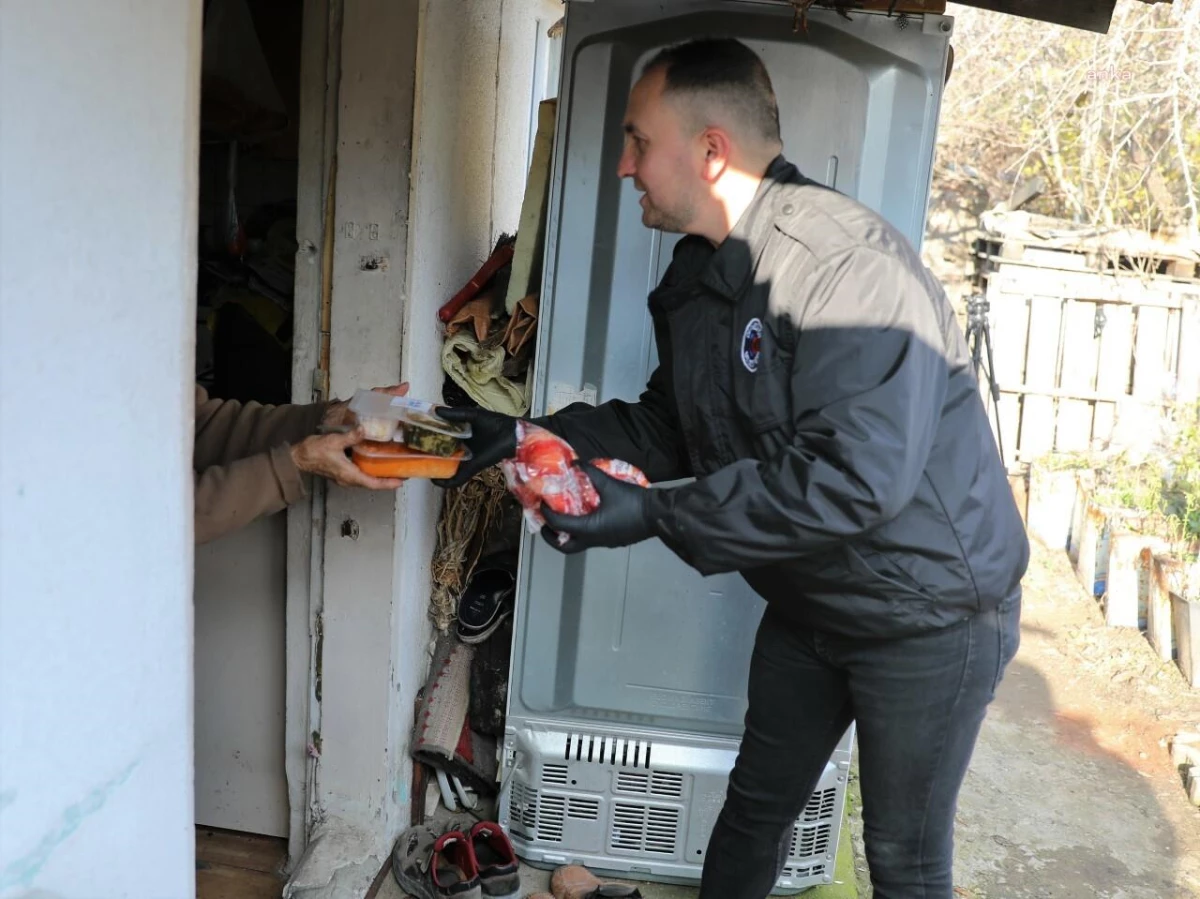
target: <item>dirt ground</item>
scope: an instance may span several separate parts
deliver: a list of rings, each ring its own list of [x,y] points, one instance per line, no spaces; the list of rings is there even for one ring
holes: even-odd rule
[[[991,709],[960,799],[956,875],[959,895],[968,899],[1192,899],[1200,896],[1200,812],[1188,802],[1179,772],[1172,767],[1166,739],[1179,732],[1200,730],[1200,693],[1189,689],[1173,663],[1160,663],[1141,633],[1104,627],[1097,604],[1080,587],[1064,555],[1037,545],[1026,581],[1021,648]]]

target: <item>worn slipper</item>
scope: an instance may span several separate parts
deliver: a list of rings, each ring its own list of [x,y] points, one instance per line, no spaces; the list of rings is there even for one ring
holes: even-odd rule
[[[468,837],[461,832],[453,831],[438,837],[427,827],[420,825],[411,828],[402,834],[394,847],[392,857],[393,874],[401,889],[417,899],[482,899],[482,890],[475,860]]]
[[[492,555],[481,560],[475,570],[459,601],[457,633],[460,640],[468,644],[480,644],[493,634],[507,616],[512,613],[516,585],[515,562],[510,553]]]
[[[551,891],[555,899],[641,899],[641,895],[637,888],[621,884],[603,882],[583,866],[563,866],[554,872],[551,881]]]

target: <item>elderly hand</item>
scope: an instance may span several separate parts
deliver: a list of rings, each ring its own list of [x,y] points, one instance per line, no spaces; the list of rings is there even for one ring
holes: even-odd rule
[[[394,490],[404,483],[403,479],[377,478],[365,474],[346,456],[346,450],[362,441],[365,435],[361,428],[357,427],[347,433],[336,433],[311,436],[291,447],[291,457],[299,470],[326,478],[344,487],[359,487],[377,490]],[[407,385],[401,385],[406,391]]]

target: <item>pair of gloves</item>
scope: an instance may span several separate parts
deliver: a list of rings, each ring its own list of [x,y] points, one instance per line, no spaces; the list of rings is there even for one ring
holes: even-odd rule
[[[547,524],[541,534],[550,545],[564,553],[573,554],[594,547],[623,547],[639,542],[653,535],[652,491],[611,477],[596,467],[583,462],[576,462],[585,467],[600,499],[600,506],[590,514],[583,516],[562,515],[542,504],[541,512]],[[472,436],[465,441],[473,457],[463,462],[453,478],[433,481],[438,487],[451,488],[462,486],[479,472],[515,456],[517,449],[516,418],[481,408],[442,407],[437,410],[438,416],[449,422],[471,424]],[[557,534],[567,535],[566,543],[559,544]]]

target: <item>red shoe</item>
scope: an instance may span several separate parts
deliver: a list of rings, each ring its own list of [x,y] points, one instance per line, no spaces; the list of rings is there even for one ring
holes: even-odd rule
[[[470,845],[477,865],[483,896],[492,899],[519,899],[520,888],[519,865],[511,842],[499,825],[491,822],[478,822],[470,831]]]
[[[426,826],[416,826],[401,835],[393,851],[393,873],[400,887],[418,899],[482,899],[482,890],[477,866],[469,837],[459,831],[452,831],[436,838]]]

